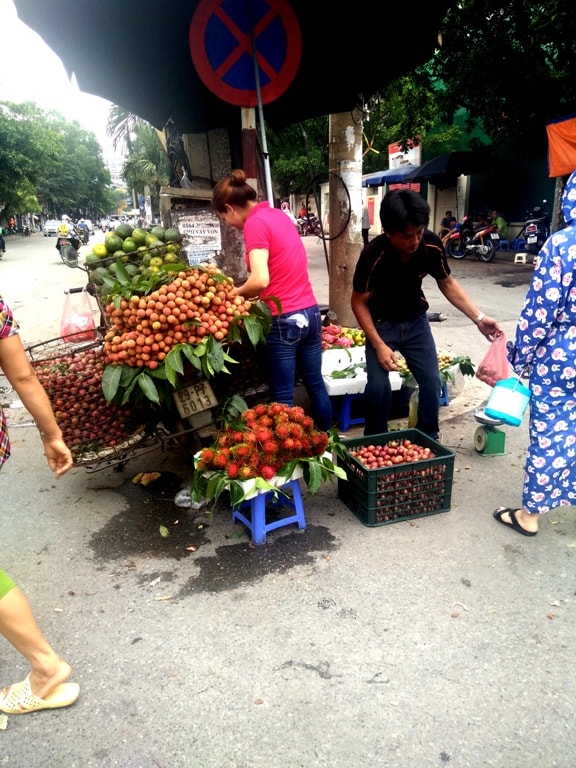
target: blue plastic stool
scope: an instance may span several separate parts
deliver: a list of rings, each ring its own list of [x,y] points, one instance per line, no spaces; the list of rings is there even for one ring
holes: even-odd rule
[[[449,404],[449,400],[447,383],[445,383],[442,388],[439,397],[439,402],[441,406],[448,406]]]
[[[341,403],[339,409],[338,409],[333,400],[334,409],[337,413],[337,418],[341,431],[346,432],[349,430],[351,425],[364,424],[364,417],[351,418],[351,410],[352,402],[363,397],[363,393],[357,393],[355,394],[345,394],[341,396]]]
[[[240,521],[251,531],[253,541],[256,545],[265,544],[267,533],[280,527],[296,523],[301,530],[306,528],[303,504],[298,480],[292,480],[279,487],[279,491],[285,493],[290,489],[292,493],[292,499],[288,498],[280,492],[275,500],[273,491],[259,493],[252,498],[241,502],[239,507],[233,508],[232,522]],[[290,507],[294,510],[293,514],[270,523],[266,523],[266,506],[267,502],[274,506],[280,506],[285,505]],[[242,510],[250,509],[249,516],[244,515]]]
[[[526,243],[524,239],[519,237],[518,237],[514,240],[513,245],[513,250],[518,251],[522,251],[526,248]]]

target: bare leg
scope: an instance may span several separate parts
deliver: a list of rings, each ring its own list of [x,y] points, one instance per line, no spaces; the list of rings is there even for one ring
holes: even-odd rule
[[[30,676],[30,683],[33,693],[40,698],[45,698],[54,689],[69,678],[72,671],[70,665],[58,656],[46,640],[37,624],[27,599],[18,587],[14,587],[5,596],[0,599],[0,633],[27,659],[32,669]]]

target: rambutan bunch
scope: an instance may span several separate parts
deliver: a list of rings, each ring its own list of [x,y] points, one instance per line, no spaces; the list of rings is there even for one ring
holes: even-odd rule
[[[238,422],[224,430],[213,445],[202,450],[197,461],[197,468],[203,471],[222,471],[232,479],[243,480],[259,476],[269,481],[285,465],[291,462],[323,455],[330,440],[327,434],[316,429],[313,421],[300,406],[290,406],[274,402],[269,404],[259,404],[243,412]]]

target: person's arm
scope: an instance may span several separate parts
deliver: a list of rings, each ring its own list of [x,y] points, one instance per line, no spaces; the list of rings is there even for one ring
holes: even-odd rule
[[[472,301],[462,287],[450,274],[448,277],[437,281],[438,287],[448,301],[478,326],[478,328],[483,335],[490,340],[502,333],[502,330],[498,324],[497,321],[481,312],[478,308]]]
[[[351,298],[351,306],[354,314],[367,339],[375,350],[379,364],[387,371],[398,370],[395,353],[380,337],[372,319],[372,317],[368,307],[369,293],[360,293],[353,290]]]
[[[244,296],[247,298],[253,298],[259,296],[262,290],[266,288],[270,282],[270,277],[268,267],[269,253],[267,249],[254,249],[249,252],[249,263],[250,265],[249,276],[245,283],[235,290],[236,295]]]
[[[73,465],[72,455],[62,438],[62,433],[56,421],[48,396],[39,381],[25,351],[19,336],[16,334],[0,340],[0,367],[11,385],[38,426],[44,446],[46,458],[51,470],[59,477],[69,470]]]

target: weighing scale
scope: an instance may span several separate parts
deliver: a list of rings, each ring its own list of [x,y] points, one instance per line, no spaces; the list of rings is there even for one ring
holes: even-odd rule
[[[474,446],[476,451],[482,455],[487,456],[492,456],[505,455],[505,434],[503,430],[496,428],[505,422],[486,415],[483,409],[478,409],[472,413],[480,425],[475,431],[474,440]]]

